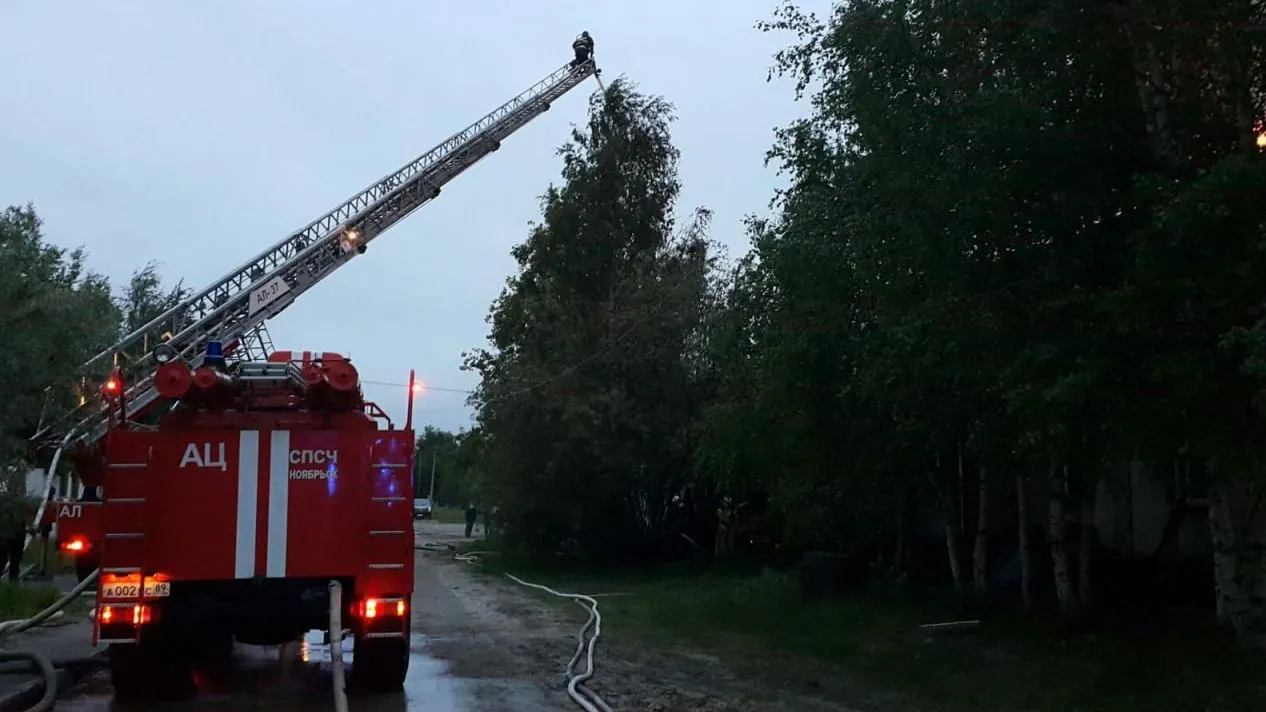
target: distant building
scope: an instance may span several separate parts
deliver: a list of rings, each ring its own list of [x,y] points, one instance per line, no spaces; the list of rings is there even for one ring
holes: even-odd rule
[[[83,487],[81,483],[75,482],[73,477],[68,472],[64,472],[55,479],[53,484],[58,496],[65,496],[69,493],[76,498],[82,495]],[[44,491],[46,475],[45,470],[41,468],[36,468],[28,471],[26,478],[26,491],[28,496],[41,497]]]

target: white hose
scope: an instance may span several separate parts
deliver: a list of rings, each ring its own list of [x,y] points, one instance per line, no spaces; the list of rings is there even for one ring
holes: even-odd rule
[[[30,618],[6,622],[0,630],[0,638],[23,632],[46,622],[62,611],[67,605],[82,594],[88,587],[96,582],[99,570],[95,570],[71,590],[55,602]]]
[[[614,712],[598,694],[582,686],[595,674],[595,651],[597,642],[601,634],[601,618],[597,600],[588,595],[560,592],[543,585],[525,581],[506,572],[506,577],[521,585],[543,591],[560,598],[564,598],[576,601],[588,610],[589,618],[578,633],[578,647],[567,667],[565,674],[569,677],[567,684],[567,692],[571,699],[587,712]],[[583,651],[586,658],[586,671],[577,675],[572,673]],[[591,626],[594,632],[585,646],[585,637]]]
[[[526,581],[506,572],[506,577],[520,585],[543,591],[557,597],[575,601],[589,612],[588,619],[577,634],[577,648],[565,670],[566,690],[569,697],[586,712],[613,712],[612,708],[596,693],[584,685],[595,675],[595,657],[596,645],[601,633],[601,617],[597,600],[590,595],[560,592],[543,585]],[[479,556],[494,552],[475,551],[456,555],[455,560],[465,563],[475,563]],[[586,659],[586,670],[576,675],[575,668],[582,656]],[[424,550],[435,550],[423,544]],[[592,628],[592,635],[587,637]]]
[[[34,519],[34,528],[38,529],[50,497],[49,496],[57,467],[61,458],[63,450],[68,445],[69,435],[62,442],[55,452],[46,475],[43,491]],[[28,532],[24,538],[23,553],[27,550],[35,537],[34,533]],[[8,563],[0,567],[0,575],[8,570]]]
[[[30,619],[17,619],[13,620],[8,620],[0,622],[0,636],[2,636],[10,629],[27,623]],[[64,610],[58,610],[46,619],[46,623],[58,619],[64,615]]]
[[[348,712],[348,703],[346,694],[344,662],[342,652],[342,627],[341,623],[342,601],[342,591],[341,584],[336,580],[331,580],[329,584],[330,612],[329,635],[331,655],[334,699],[336,712]]]
[[[32,651],[20,651],[0,650],[0,662],[31,661],[39,671],[44,683],[44,691],[40,700],[25,712],[46,712],[52,709],[58,690],[56,672],[51,661],[43,654]],[[74,588],[55,602],[30,618],[10,621],[0,622],[0,637],[7,637],[35,627],[63,614],[63,609],[82,594],[88,586],[94,584],[99,572],[95,570]]]

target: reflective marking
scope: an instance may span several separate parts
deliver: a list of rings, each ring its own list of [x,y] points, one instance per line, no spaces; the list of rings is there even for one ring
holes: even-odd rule
[[[259,431],[241,431],[239,442],[239,449],[235,557],[235,578],[253,578],[255,564],[256,523],[258,492],[259,462]]]
[[[288,512],[290,431],[275,431],[271,434],[267,524],[267,557],[266,576],[272,578],[284,577],[286,573],[288,527]]]

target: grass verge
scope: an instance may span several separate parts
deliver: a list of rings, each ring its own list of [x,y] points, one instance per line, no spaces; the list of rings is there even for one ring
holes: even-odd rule
[[[13,584],[4,579],[0,584],[0,620],[9,620],[29,617],[49,606],[60,597],[55,588],[45,586]]]
[[[531,579],[563,590],[588,593],[621,592],[634,594],[600,598],[606,628],[616,635],[649,644],[680,643],[715,652],[741,672],[761,673],[761,651],[830,664],[849,680],[842,701],[859,707],[980,712],[1189,712],[1193,710],[1234,712],[1266,709],[1265,656],[1238,648],[1232,641],[1196,625],[1160,640],[1137,642],[1106,634],[1076,634],[1043,620],[1002,614],[973,613],[984,621],[977,631],[929,637],[918,625],[963,618],[953,605],[916,603],[881,585],[866,597],[812,604],[801,601],[795,581],[784,576],[760,577],[678,570],[596,577],[532,572]],[[489,558],[483,568],[498,572],[503,565]]]
[[[24,554],[23,561],[24,566],[34,565],[38,567],[45,562],[45,551],[47,547],[47,570],[50,575],[54,575],[74,572],[74,563],[69,557],[65,556],[56,548],[56,544],[52,541],[46,541],[36,537],[32,541]]]
[[[464,510],[458,508],[444,507],[433,509],[433,520],[439,523],[450,524],[459,524],[464,523]]]

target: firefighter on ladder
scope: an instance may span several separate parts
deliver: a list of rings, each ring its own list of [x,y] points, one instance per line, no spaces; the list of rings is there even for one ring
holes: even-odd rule
[[[594,49],[594,41],[586,30],[577,37],[572,46],[575,54],[575,58],[571,64],[573,68],[583,65],[591,59]]]

